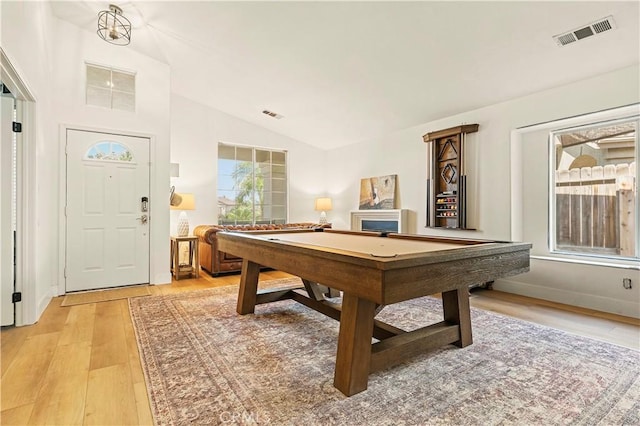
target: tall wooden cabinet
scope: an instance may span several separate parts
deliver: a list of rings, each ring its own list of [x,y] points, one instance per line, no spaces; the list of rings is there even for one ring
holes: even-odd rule
[[[479,124],[467,124],[459,126],[428,133],[423,136],[424,142],[430,144],[431,155],[430,176],[427,182],[427,210],[426,227],[435,227],[467,229],[466,178],[464,164],[465,135],[478,131]]]

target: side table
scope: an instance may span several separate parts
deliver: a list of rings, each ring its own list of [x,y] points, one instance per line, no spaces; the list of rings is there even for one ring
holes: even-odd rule
[[[171,236],[171,272],[175,280],[186,277],[199,277],[199,272],[198,237],[196,236],[187,236],[181,237],[175,236]],[[188,254],[188,263],[180,263],[180,247],[181,243],[187,243],[189,247]]]

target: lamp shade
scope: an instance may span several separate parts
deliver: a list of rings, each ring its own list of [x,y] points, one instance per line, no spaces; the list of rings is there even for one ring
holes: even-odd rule
[[[181,198],[181,202],[176,205],[171,205],[171,210],[195,210],[195,201],[193,193],[181,193],[177,195]]]
[[[315,203],[315,210],[318,211],[325,211],[332,210],[332,199],[330,198],[316,198]]]

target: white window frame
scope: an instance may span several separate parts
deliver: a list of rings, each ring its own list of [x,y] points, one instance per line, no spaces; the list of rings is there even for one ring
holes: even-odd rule
[[[510,144],[510,183],[510,205],[511,241],[524,241],[525,218],[524,205],[524,200],[527,195],[523,190],[523,184],[525,177],[522,172],[523,156],[523,140],[526,135],[537,131],[564,128],[602,121],[607,121],[619,118],[631,117],[640,115],[640,102],[630,105],[609,109],[587,114],[545,122],[517,128],[511,131]],[[557,253],[550,253],[547,246],[547,254],[532,254],[531,259],[616,268],[617,269],[640,270],[640,262],[636,259],[623,258],[619,259],[607,258],[600,258],[593,256],[578,256],[573,254]],[[635,226],[639,226],[637,221]]]
[[[119,69],[103,65],[87,62],[85,62],[85,104],[89,106],[101,108],[106,108],[108,107],[90,102],[89,95],[89,88],[91,87],[100,90],[109,90],[109,105],[108,109],[130,112],[136,112],[136,94],[137,76],[136,72]],[[114,89],[113,77],[114,73],[126,75],[133,77],[133,91],[125,91]],[[109,80],[100,85],[90,84],[88,76],[89,72],[89,68],[95,68],[104,70],[109,72]],[[114,107],[114,98],[118,96],[118,94],[132,96],[133,100],[132,105],[132,109],[129,109]]]
[[[640,232],[638,218],[639,204],[637,190],[637,175],[636,178],[635,215],[635,233],[634,237],[635,247],[635,256],[629,256],[573,251],[562,248],[558,248],[557,238],[556,207],[556,169],[555,136],[573,131],[577,131],[617,124],[634,122],[636,127],[635,138],[635,155],[636,169],[638,166],[639,150],[640,116],[636,115],[635,116],[615,118],[596,122],[588,122],[583,124],[552,130],[549,133],[549,188],[548,192],[549,198],[549,224],[548,228],[549,234],[549,249],[550,253],[606,260],[640,260],[639,244],[640,240]]]
[[[289,162],[289,154],[288,150],[269,147],[265,147],[219,142],[217,147],[223,146],[244,149],[252,149],[252,163],[255,168],[256,158],[256,152],[257,150],[283,153],[285,157],[285,186],[286,190],[285,203],[285,216],[282,220],[286,223],[288,223],[289,213],[289,196],[290,192],[289,183],[289,176],[290,170],[288,162]],[[218,203],[219,194],[218,194],[220,182],[219,183],[220,170],[217,170],[217,174],[216,203]],[[255,205],[254,207],[252,217],[251,225],[256,225],[255,209]],[[216,160],[216,165],[220,159],[219,149]],[[268,220],[270,224],[275,223],[273,217]],[[218,223],[220,223],[220,217],[218,212]],[[258,223],[266,222],[263,220]],[[237,224],[245,224],[243,222]],[[218,205],[215,210],[218,210]]]

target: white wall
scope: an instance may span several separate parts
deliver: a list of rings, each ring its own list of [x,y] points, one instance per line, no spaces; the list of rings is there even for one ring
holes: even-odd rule
[[[313,210],[313,199],[322,194],[334,198],[334,210],[327,213],[335,228],[349,228],[349,211],[357,208],[360,178],[397,173],[399,207],[410,209],[409,231],[421,234],[452,235],[496,239],[511,239],[511,205],[510,134],[513,129],[531,124],[633,103],[640,101],[639,70],[637,65],[597,77],[514,100],[427,123],[340,149],[325,152],[170,93],[169,67],[126,49],[106,44],[93,34],[80,32],[74,27],[53,18],[48,2],[1,2],[1,46],[36,99],[35,154],[32,189],[34,221],[30,224],[36,237],[33,257],[28,260],[34,274],[28,285],[33,294],[25,294],[25,323],[36,321],[60,283],[61,210],[60,195],[60,154],[59,127],[62,123],[88,127],[95,127],[154,135],[155,149],[152,201],[168,199],[169,161],[181,163],[181,176],[172,182],[179,191],[196,193],[196,211],[190,212],[191,224],[216,223],[216,202],[215,198],[217,142],[225,142],[289,150],[290,194],[290,221],[316,221],[319,214]],[[426,145],[422,141],[423,134],[464,123],[480,123],[480,131],[469,138],[469,147],[474,173],[477,198],[470,221],[478,231],[454,231],[424,228],[425,214]],[[631,291],[621,291],[620,278],[627,270],[534,260],[530,273],[496,283],[496,288],[596,309],[640,317],[639,279]],[[81,99],[82,69],[85,60],[137,71],[140,94],[136,115],[86,108]],[[156,272],[151,278],[156,283],[168,281],[168,257],[169,209],[153,206],[152,267]]]
[[[108,44],[95,34],[81,30],[77,27],[64,21],[56,19],[56,37],[66,42],[56,44],[53,57],[54,67],[55,120],[58,124],[93,129],[100,129],[128,134],[142,135],[151,137],[150,224],[151,228],[150,243],[150,283],[155,284],[167,283],[171,281],[169,270],[169,199],[170,106],[170,70],[168,65],[140,54],[130,48]],[[136,76],[136,105],[135,112],[115,110],[85,105],[85,66],[86,62],[134,72]],[[66,139],[61,134],[60,147],[61,153]],[[64,183],[64,169],[60,178]],[[62,244],[64,235],[59,235]]]
[[[169,264],[169,217],[168,202],[169,170],[170,75],[168,66],[138,54],[131,49],[110,45],[101,40],[93,33],[81,31],[76,27],[53,17],[49,2],[1,2],[2,48],[36,100],[34,147],[28,148],[34,153],[30,166],[34,176],[26,192],[34,201],[30,203],[32,222],[27,225],[34,236],[28,243],[32,246],[32,254],[27,260],[31,272],[23,289],[23,319],[17,323],[32,323],[36,321],[52,297],[64,292],[64,278],[62,274],[64,240],[63,195],[64,159],[61,149],[65,142],[59,139],[61,125],[66,124],[81,127],[140,133],[150,136],[153,144],[151,203],[152,208],[151,263],[151,283],[170,283]],[[84,106],[84,61],[137,71],[137,107],[135,113],[125,113]]]
[[[325,152],[298,141],[276,133],[177,95],[173,94],[171,100],[171,162],[180,164],[180,177],[171,179],[171,184],[176,186],[176,192],[194,193],[196,204],[196,210],[187,212],[191,229],[197,225],[217,223],[217,146],[218,142],[288,150],[289,186],[289,222],[317,222],[320,214],[314,211],[314,199],[318,196],[323,196],[326,178],[324,174]],[[171,211],[171,232],[175,234],[178,211]]]
[[[32,323],[36,321],[50,300],[53,288],[57,286],[58,239],[57,232],[57,185],[51,183],[57,181],[57,128],[53,116],[53,94],[51,88],[53,69],[52,55],[54,41],[55,21],[51,13],[49,4],[45,2],[0,2],[1,14],[1,44],[10,61],[36,101],[34,110],[36,123],[23,123],[23,128],[33,132],[28,139],[34,146],[25,147],[32,161],[29,171],[30,188],[27,195],[31,221],[27,224],[31,238],[30,256],[27,260],[30,271],[23,284],[22,318],[17,318],[17,323]]]
[[[453,116],[400,131],[358,144],[330,151],[327,159],[330,166],[328,191],[335,197],[333,222],[336,226],[349,228],[349,210],[357,209],[360,178],[388,174],[398,174],[400,207],[414,211],[415,222],[410,224],[409,232],[434,235],[451,235],[474,238],[511,239],[511,169],[510,134],[513,129],[533,124],[640,102],[640,68],[636,65],[603,75],[521,98]],[[531,273],[497,282],[495,288],[584,307],[636,317],[640,317],[640,278],[637,270],[617,269],[553,262],[533,261]],[[459,125],[464,123],[476,123],[480,125],[479,132],[469,136],[468,147],[473,160],[469,160],[477,170],[474,182],[469,182],[470,187],[477,186],[477,198],[470,222],[476,226],[477,231],[465,231],[425,228],[426,203],[425,182],[427,174],[427,147],[421,137],[426,133]],[[635,273],[633,290],[622,290],[621,278]]]

